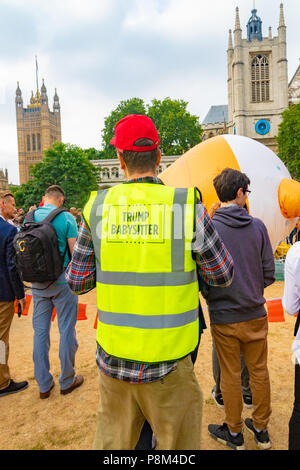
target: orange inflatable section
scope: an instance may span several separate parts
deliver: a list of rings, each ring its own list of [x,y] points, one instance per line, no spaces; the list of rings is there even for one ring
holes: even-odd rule
[[[225,168],[229,167],[241,171],[236,158],[226,140],[221,136],[217,136],[201,143],[191,149],[165,170],[159,176],[166,185],[174,187],[196,187],[200,190],[203,199],[203,203],[208,210],[218,199],[217,195],[213,186],[213,179]]]
[[[281,182],[279,186],[278,193],[278,199],[282,215],[287,218],[295,218],[300,217],[300,183],[294,180],[285,178]]]

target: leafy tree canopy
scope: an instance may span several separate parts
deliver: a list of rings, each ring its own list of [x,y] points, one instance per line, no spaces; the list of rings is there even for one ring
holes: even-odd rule
[[[278,145],[278,156],[286,165],[294,179],[300,181],[300,103],[292,105],[281,114],[283,119],[279,127],[279,131],[277,139]]]
[[[192,115],[186,110],[188,103],[182,100],[172,100],[168,97],[162,101],[155,99],[152,100],[152,104],[148,106],[148,110],[147,114],[153,121],[158,131],[160,139],[162,154],[165,155],[179,155],[185,152],[190,148],[201,142],[201,138],[203,131],[201,126],[198,121],[198,117]]]
[[[99,170],[92,165],[89,160],[86,151],[76,146],[59,142],[55,142],[52,147],[46,150],[43,161],[32,167],[30,172],[31,178],[27,183],[22,185],[15,193],[16,205],[26,210],[35,203],[37,204],[41,201],[46,189],[51,185],[56,184],[62,187],[65,193],[65,206],[69,207],[73,206],[78,207],[83,207],[88,198],[90,191],[98,189]]]
[[[105,126],[102,132],[102,139],[103,151],[108,158],[116,158],[115,148],[109,144],[114,134],[114,128],[116,123],[125,116],[131,114],[146,114],[152,119],[158,131],[160,138],[162,155],[175,155],[182,154],[190,148],[201,142],[201,139],[203,131],[197,117],[190,114],[187,110],[188,103],[182,100],[173,100],[168,97],[161,101],[153,98],[151,105],[145,105],[142,99],[134,98],[121,102],[118,106],[105,120]]]
[[[92,147],[88,149],[83,150],[85,151],[84,152],[88,158],[88,160],[96,160],[108,158],[105,156],[105,152],[102,150],[98,150]]]

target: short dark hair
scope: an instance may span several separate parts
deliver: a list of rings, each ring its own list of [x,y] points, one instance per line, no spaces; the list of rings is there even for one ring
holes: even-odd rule
[[[57,199],[60,197],[65,195],[64,192],[64,191],[60,186],[56,185],[52,185],[48,187],[45,193],[45,196],[57,198]]]
[[[142,172],[150,170],[155,170],[158,156],[158,148],[150,151],[140,152],[142,151],[132,151],[124,150],[121,154],[126,165],[130,173],[134,171],[142,171]],[[140,147],[149,147],[155,144],[151,139],[141,138],[136,141],[133,145]]]
[[[237,192],[241,187],[245,193],[250,184],[250,180],[246,174],[234,169],[226,168],[218,175],[214,178],[213,183],[218,196],[221,202],[226,202],[234,200],[236,198]]]

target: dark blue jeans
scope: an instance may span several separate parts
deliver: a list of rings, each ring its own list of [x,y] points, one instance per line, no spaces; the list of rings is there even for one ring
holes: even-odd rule
[[[289,424],[289,450],[300,450],[300,365],[297,364],[295,367],[295,397],[294,406],[291,418]]]

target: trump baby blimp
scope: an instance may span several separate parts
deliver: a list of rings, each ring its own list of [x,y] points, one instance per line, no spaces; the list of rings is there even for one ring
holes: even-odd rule
[[[295,226],[297,219],[300,215],[300,183],[294,181],[285,165],[274,152],[264,145],[250,138],[237,135],[220,135],[200,143],[178,158],[175,162],[159,175],[162,181],[169,186],[178,187],[197,187],[201,192],[203,199],[203,203],[208,210],[219,199],[213,186],[213,180],[224,168],[232,168],[247,174],[251,182],[250,187],[251,193],[248,199],[249,212],[254,217],[260,218],[267,227],[273,249],[275,251],[280,242],[286,238]]]

